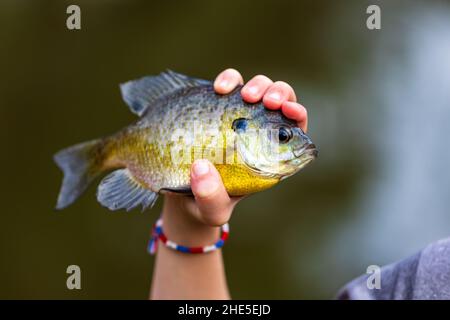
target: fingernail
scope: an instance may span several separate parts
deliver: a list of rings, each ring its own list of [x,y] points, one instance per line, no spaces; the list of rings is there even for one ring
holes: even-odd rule
[[[224,79],[219,82],[219,86],[224,89],[227,89],[230,83],[229,82],[227,79]]]
[[[281,96],[279,92],[273,92],[269,94],[268,97],[268,98],[272,100],[279,101],[281,100]]]
[[[216,180],[206,179],[204,180],[199,182],[197,185],[195,192],[196,196],[203,197],[207,197],[215,193],[219,186]]]
[[[195,162],[193,166],[193,170],[194,176],[198,177],[206,175],[209,171],[209,164],[205,161],[199,160]]]
[[[251,86],[246,89],[249,94],[253,95],[257,95],[259,90],[258,87],[254,86]]]

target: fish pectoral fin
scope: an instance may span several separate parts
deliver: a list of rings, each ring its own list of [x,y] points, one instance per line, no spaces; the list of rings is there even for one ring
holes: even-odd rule
[[[193,195],[192,190],[189,185],[184,187],[180,187],[166,188],[161,188],[160,191],[161,193],[165,193],[167,192],[180,194],[184,195],[191,196]]]
[[[141,117],[150,106],[157,100],[166,95],[168,95],[182,88],[194,87],[202,85],[211,85],[210,81],[190,77],[168,70],[156,76],[149,76],[139,79],[127,82],[120,85],[122,96],[124,100],[129,106],[131,111]]]
[[[101,182],[97,190],[97,200],[104,206],[111,210],[125,209],[129,211],[142,204],[142,211],[149,207],[152,207],[158,197],[158,194],[146,188],[132,176],[131,172],[127,169],[120,169],[115,171],[114,171],[105,177]]]

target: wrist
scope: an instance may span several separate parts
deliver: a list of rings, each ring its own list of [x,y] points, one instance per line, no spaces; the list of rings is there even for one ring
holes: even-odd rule
[[[164,232],[168,238],[178,243],[188,246],[199,246],[206,245],[216,242],[220,234],[220,227],[212,226],[207,225],[197,219],[191,211],[186,203],[192,199],[187,199],[182,196],[166,196],[165,199],[161,216],[164,222]]]

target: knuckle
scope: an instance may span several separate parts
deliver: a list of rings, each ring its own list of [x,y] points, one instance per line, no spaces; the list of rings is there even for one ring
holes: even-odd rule
[[[233,68],[229,68],[225,70],[222,73],[227,76],[232,77],[240,77],[240,73],[235,69]]]
[[[287,83],[283,81],[276,81],[273,85],[273,86],[283,90],[292,90],[292,87]]]
[[[266,83],[272,83],[272,80],[266,76],[264,75],[255,75],[257,76],[253,77],[252,81]]]

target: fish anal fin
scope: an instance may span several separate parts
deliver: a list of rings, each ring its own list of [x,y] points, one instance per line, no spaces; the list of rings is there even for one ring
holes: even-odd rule
[[[153,206],[158,196],[158,194],[148,189],[133,177],[131,173],[128,169],[119,169],[111,173],[104,178],[99,185],[97,191],[97,200],[104,206],[111,210],[115,210],[124,209],[129,211],[141,205],[143,211],[147,208]]]

